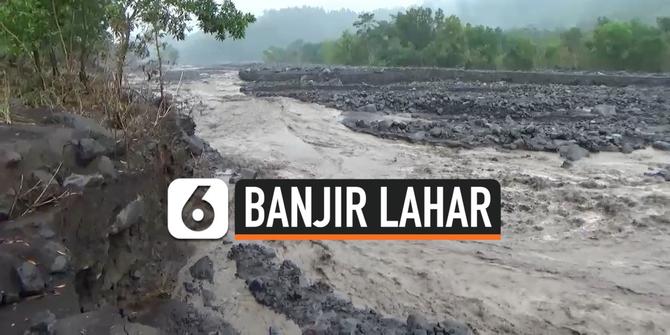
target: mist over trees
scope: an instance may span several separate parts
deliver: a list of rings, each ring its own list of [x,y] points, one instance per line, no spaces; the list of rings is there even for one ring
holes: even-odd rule
[[[657,16],[670,16],[670,1],[664,0],[547,0],[544,1],[529,0],[426,0],[424,6],[435,10],[440,8],[450,15],[459,16],[464,22],[468,22],[474,25],[484,25],[503,28],[504,29],[534,27],[540,29],[568,28],[574,26],[583,27],[592,27],[598,17],[607,17],[615,20],[628,21],[632,19],[638,19],[645,23],[654,23]]]
[[[210,36],[199,32],[193,32],[186,40],[171,43],[179,52],[181,64],[206,65],[230,62],[261,61],[265,50],[273,46],[285,46],[297,40],[302,40],[308,42],[318,42],[328,39],[336,38],[345,30],[351,27],[359,14],[350,10],[329,11],[319,8],[303,7],[267,11],[261,16],[257,18],[257,22],[249,26],[245,40],[219,42]],[[389,10],[381,10],[374,13],[381,18],[388,18],[393,11]]]
[[[513,29],[534,28],[539,31],[578,27],[584,30],[590,30],[596,25],[598,17],[606,17],[618,21],[628,21],[636,18],[647,24],[654,24],[657,16],[670,16],[670,1],[664,0],[574,0],[552,1],[520,0],[426,0],[424,6],[433,10],[442,9],[446,17],[453,15],[457,16],[463,24],[468,23],[476,27],[480,25],[509,30]],[[265,51],[271,48],[285,48],[290,45],[306,44],[308,50],[311,44],[337,39],[345,30],[354,31],[353,25],[360,13],[349,10],[329,11],[311,7],[303,7],[268,11],[258,17],[257,22],[249,26],[246,40],[218,42],[214,39],[198,32],[189,35],[187,39],[175,44],[180,56],[180,63],[185,64],[203,65],[243,61],[263,61]],[[390,16],[407,9],[399,8],[374,10],[374,18],[378,21],[390,20]],[[312,46],[312,52],[305,55],[306,60],[312,58],[319,52]],[[483,60],[472,60],[476,63]]]
[[[653,23],[646,23],[640,20],[618,21],[601,16],[593,28],[584,29],[577,27],[553,30],[530,28],[504,30],[500,28],[466,23],[456,16],[447,16],[441,8],[435,11],[429,8],[415,7],[396,14],[389,20],[376,20],[373,14],[361,14],[350,30],[345,31],[339,38],[318,43],[295,42],[284,48],[273,47],[265,51],[264,57],[267,62],[392,66],[427,66],[489,69],[527,70],[553,68],[580,70],[600,69],[656,72],[668,70],[670,66],[670,17],[660,17]]]

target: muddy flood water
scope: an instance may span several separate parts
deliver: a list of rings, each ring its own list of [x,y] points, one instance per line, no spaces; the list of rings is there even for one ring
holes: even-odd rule
[[[380,138],[353,131],[341,124],[341,111],[282,97],[260,98],[241,94],[237,71],[208,71],[201,79],[182,81],[178,96],[198,105],[193,113],[198,135],[234,164],[258,170],[265,178],[491,178],[501,182],[503,202],[503,240],[492,242],[427,241],[301,241],[267,242],[284,259],[293,260],[312,281],[322,280],[333,286],[338,294],[352,300],[356,307],[365,308],[405,320],[409,314],[418,311],[434,321],[448,317],[468,323],[480,334],[665,334],[670,333],[670,183],[657,178],[645,176],[645,172],[670,162],[670,153],[649,148],[628,154],[609,152],[594,154],[575,163],[571,169],[561,168],[562,159],[554,153],[488,148],[465,149],[434,146]],[[232,244],[212,242],[199,245],[194,261],[207,254],[214,262],[214,282],[205,284],[210,294],[206,299],[191,298],[204,312],[224,314],[225,319],[244,334],[264,334],[271,326],[285,334],[300,334],[300,329],[293,321],[257,303],[242,280],[235,277],[235,263],[225,257]],[[188,281],[188,271],[183,271],[182,280]]]

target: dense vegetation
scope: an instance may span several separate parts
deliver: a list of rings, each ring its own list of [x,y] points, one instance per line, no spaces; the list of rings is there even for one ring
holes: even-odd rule
[[[565,29],[576,26],[584,30],[591,30],[598,17],[605,16],[617,21],[629,21],[636,18],[647,24],[654,24],[657,16],[670,16],[670,0],[573,0],[551,1],[523,0],[423,0],[424,6],[436,10],[441,7],[445,13],[458,16],[463,23],[468,22],[474,26],[483,25],[509,30],[526,27],[533,27],[539,30]],[[359,14],[351,10],[338,10],[330,11],[319,8],[305,7],[270,10],[258,16],[258,21],[249,27],[246,39],[220,42],[205,34],[195,32],[183,41],[173,43],[179,51],[180,63],[204,65],[238,61],[261,61],[265,50],[274,46],[283,48],[295,41],[302,40],[305,44],[337,39],[347,29],[351,29]],[[373,11],[374,18],[379,21],[388,20],[394,14],[406,8],[386,8]]]
[[[5,92],[3,99],[5,103],[9,96],[19,96],[27,92],[38,92],[42,103],[56,98],[62,100],[80,98],[79,92],[87,92],[91,73],[111,77],[104,82],[112,83],[117,94],[121,94],[124,81],[124,68],[128,55],[135,54],[145,58],[151,51],[158,63],[159,73],[163,60],[172,61],[177,57],[174,50],[167,47],[165,41],[169,38],[178,40],[184,39],[188,30],[195,24],[204,33],[212,35],[218,40],[243,38],[246,27],[256,19],[236,9],[232,1],[204,0],[97,0],[93,1],[71,0],[3,0],[0,6],[0,82]]]
[[[670,69],[670,17],[659,17],[653,25],[639,20],[621,21],[601,17],[591,29],[578,28],[548,30],[532,28],[504,30],[487,26],[465,23],[457,16],[448,16],[440,9],[434,11],[430,8],[418,7],[393,15],[390,20],[376,20],[374,14],[362,14],[353,25],[353,31],[346,30],[338,39],[314,43],[309,43],[298,40],[283,48],[272,47],[265,51],[264,57],[267,62],[395,66],[426,66],[524,70],[540,68],[588,69],[647,71],[656,72]]]

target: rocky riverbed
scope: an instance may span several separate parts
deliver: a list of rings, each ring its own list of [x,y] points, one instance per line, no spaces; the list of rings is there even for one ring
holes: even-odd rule
[[[543,84],[522,84],[495,80],[503,78],[493,72],[479,73],[481,81],[465,81],[454,79],[435,81],[432,77],[414,75],[408,70],[383,81],[377,79],[378,72],[358,70],[355,83],[350,72],[341,69],[313,68],[294,70],[289,69],[273,71],[248,69],[241,72],[241,78],[260,78],[245,84],[242,91],[261,97],[284,96],[345,111],[342,122],[349,128],[381,137],[465,148],[494,146],[506,149],[558,152],[568,161],[574,161],[593,153],[604,151],[628,153],[651,146],[660,150],[670,150],[670,88],[661,85],[663,77],[629,77],[629,83],[640,86],[626,85],[625,76],[604,76],[603,83],[616,78],[615,86],[590,85],[588,80],[576,81],[577,85],[553,84],[552,80],[560,82],[565,74],[535,74]],[[298,80],[286,73],[303,73]],[[408,78],[425,80],[421,82],[411,82]],[[380,85],[371,85],[367,81],[384,83]],[[519,78],[523,73],[513,73]]]

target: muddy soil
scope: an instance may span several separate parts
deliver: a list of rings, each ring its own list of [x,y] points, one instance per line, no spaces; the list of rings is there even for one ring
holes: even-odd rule
[[[174,294],[205,312],[222,316],[243,334],[256,334],[271,329],[294,335],[306,331],[313,320],[282,306],[263,283],[271,283],[270,288],[300,290],[326,284],[341,301],[350,301],[355,310],[368,310],[395,321],[401,330],[418,316],[435,325],[442,320],[456,320],[479,334],[665,334],[670,332],[670,237],[670,185],[664,177],[670,163],[670,152],[652,148],[651,141],[667,135],[667,115],[655,108],[666,103],[652,96],[667,97],[665,89],[653,88],[648,91],[594,87],[549,87],[544,95],[551,96],[548,107],[568,101],[592,108],[596,103],[615,105],[616,112],[640,103],[639,125],[662,126],[648,137],[635,138],[643,145],[629,153],[594,151],[565,166],[564,157],[544,151],[510,150],[501,145],[479,145],[472,148],[427,145],[389,139],[354,131],[345,125],[348,115],[340,110],[287,97],[244,95],[238,91],[243,84],[234,70],[209,70],[195,74],[181,83],[179,96],[197,101],[192,114],[197,126],[196,133],[234,164],[259,171],[261,177],[290,178],[492,178],[500,181],[503,188],[503,241],[495,242],[396,241],[392,242],[334,241],[266,242],[265,246],[274,248],[273,256],[256,256],[251,263],[243,261],[264,250],[230,241],[200,244],[189,266],[207,256],[211,262],[211,281],[197,279],[186,268],[180,272],[181,284]],[[467,89],[460,98],[477,102],[474,91],[492,99],[497,93],[510,98],[519,92],[531,97],[543,89],[527,85],[495,91],[462,83]],[[305,283],[293,284],[294,269],[290,263],[300,268]],[[545,115],[556,124],[569,126],[573,120]],[[537,125],[543,118],[528,108],[525,112]],[[328,314],[328,309],[319,304],[310,307]],[[497,120],[482,110],[477,117]],[[223,171],[220,176],[229,181],[232,172]],[[287,278],[283,286],[277,283],[277,278]],[[408,104],[413,91],[405,90]],[[269,278],[258,283],[258,275]],[[332,90],[318,95],[337,94]],[[367,92],[372,100],[377,93]],[[610,122],[602,118],[603,127]]]

